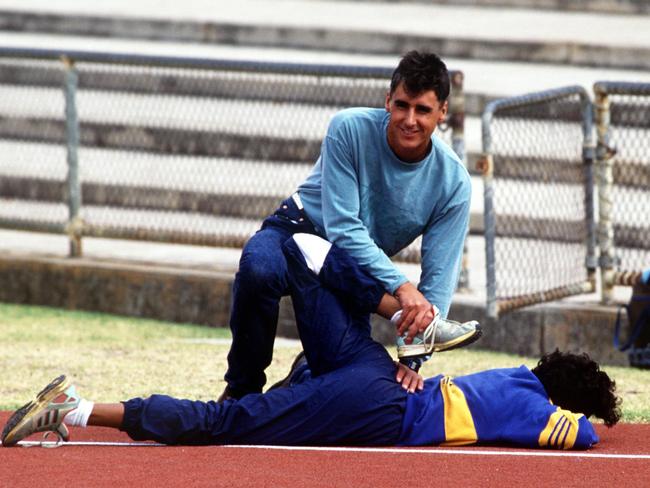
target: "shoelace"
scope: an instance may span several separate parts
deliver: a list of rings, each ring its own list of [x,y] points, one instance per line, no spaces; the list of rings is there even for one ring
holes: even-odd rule
[[[435,343],[435,336],[437,328],[439,321],[439,315],[436,315],[432,323],[428,326],[423,335],[422,339],[425,347],[425,351],[429,354],[433,352]]]

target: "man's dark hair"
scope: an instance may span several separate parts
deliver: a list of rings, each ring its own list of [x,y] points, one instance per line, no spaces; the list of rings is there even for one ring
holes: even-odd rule
[[[446,65],[436,54],[424,52],[421,53],[414,50],[405,54],[400,61],[392,76],[390,88],[390,93],[393,94],[401,82],[404,82],[405,91],[410,95],[415,96],[420,94],[425,91],[432,90],[436,93],[437,99],[441,103],[447,100],[450,90],[450,83],[448,71]]]
[[[588,418],[593,415],[603,420],[608,427],[617,423],[620,419],[621,414],[619,406],[621,401],[615,394],[615,383],[605,372],[601,371],[599,365],[586,354],[563,353],[557,350],[552,353],[544,355],[532,371],[539,379],[553,403],[562,408],[577,413],[582,413]]]

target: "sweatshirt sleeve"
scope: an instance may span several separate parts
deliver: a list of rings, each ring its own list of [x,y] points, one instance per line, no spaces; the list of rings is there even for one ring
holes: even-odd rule
[[[575,442],[572,448],[575,449],[589,449],[600,440],[594,429],[592,424],[584,415],[580,415],[578,422],[578,434]]]
[[[463,251],[463,247],[468,225],[470,209],[471,185],[464,185],[458,190],[459,194],[455,203],[433,221],[428,224],[423,235],[421,252],[422,270],[419,289],[429,302],[436,305],[439,309],[443,317],[447,316],[458,279]]]
[[[545,427],[540,434],[538,439],[538,443],[540,447],[560,449],[588,449],[599,440],[591,423],[581,414],[576,414],[567,410],[563,410],[558,407],[556,411],[551,414]]]
[[[384,285],[388,292],[394,293],[397,288],[409,280],[398,270],[387,255],[376,245],[359,216],[360,204],[358,177],[350,149],[342,139],[330,133],[324,139],[321,150],[322,172],[322,207],[323,225],[327,239],[346,251],[368,272]]]

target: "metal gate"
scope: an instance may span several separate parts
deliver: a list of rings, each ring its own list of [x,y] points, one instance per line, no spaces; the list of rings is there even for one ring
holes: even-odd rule
[[[596,119],[598,139],[597,151],[599,220],[598,235],[600,250],[600,261],[603,302],[612,301],[613,286],[618,285],[633,285],[639,281],[643,270],[650,268],[650,84],[613,82],[599,82],[594,85],[596,101]]]
[[[487,105],[482,118],[483,154],[478,166],[484,175],[484,207],[487,279],[487,307],[489,317],[497,317],[499,313],[529,305],[573,295],[595,291],[596,258],[595,249],[595,228],[593,206],[593,165],[594,155],[592,108],[587,92],[581,87],[573,86],[494,101]]]

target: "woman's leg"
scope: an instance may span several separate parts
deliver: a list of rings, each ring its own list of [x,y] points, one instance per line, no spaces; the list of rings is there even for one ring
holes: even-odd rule
[[[281,388],[262,394],[249,394],[238,400],[229,400],[221,403],[180,400],[158,395],[145,399],[133,399],[124,403],[123,424],[119,427],[136,440],[152,440],[167,444],[187,444],[192,445],[225,444],[314,445],[395,445],[399,436],[407,393],[393,380],[394,369],[390,363],[370,360],[362,364],[353,364],[289,387]]]
[[[360,276],[354,279],[358,282],[363,281],[363,285],[351,290],[345,298],[337,290],[333,290],[319,278],[326,272],[324,266],[317,275],[318,262],[315,271],[313,259],[308,267],[300,242],[292,237],[283,244],[283,251],[287,262],[289,290],[292,300],[299,333],[310,369],[315,376],[337,369],[350,363],[368,361],[375,357],[383,357],[385,361],[393,362],[385,349],[370,337],[369,312],[376,310],[385,293],[382,287],[375,281]],[[333,245],[324,259],[326,264],[336,249]],[[346,271],[351,281],[354,270],[351,266]]]
[[[119,429],[123,423],[124,413],[124,405],[121,403],[95,403],[91,414],[88,420],[88,425],[114,428]]]

